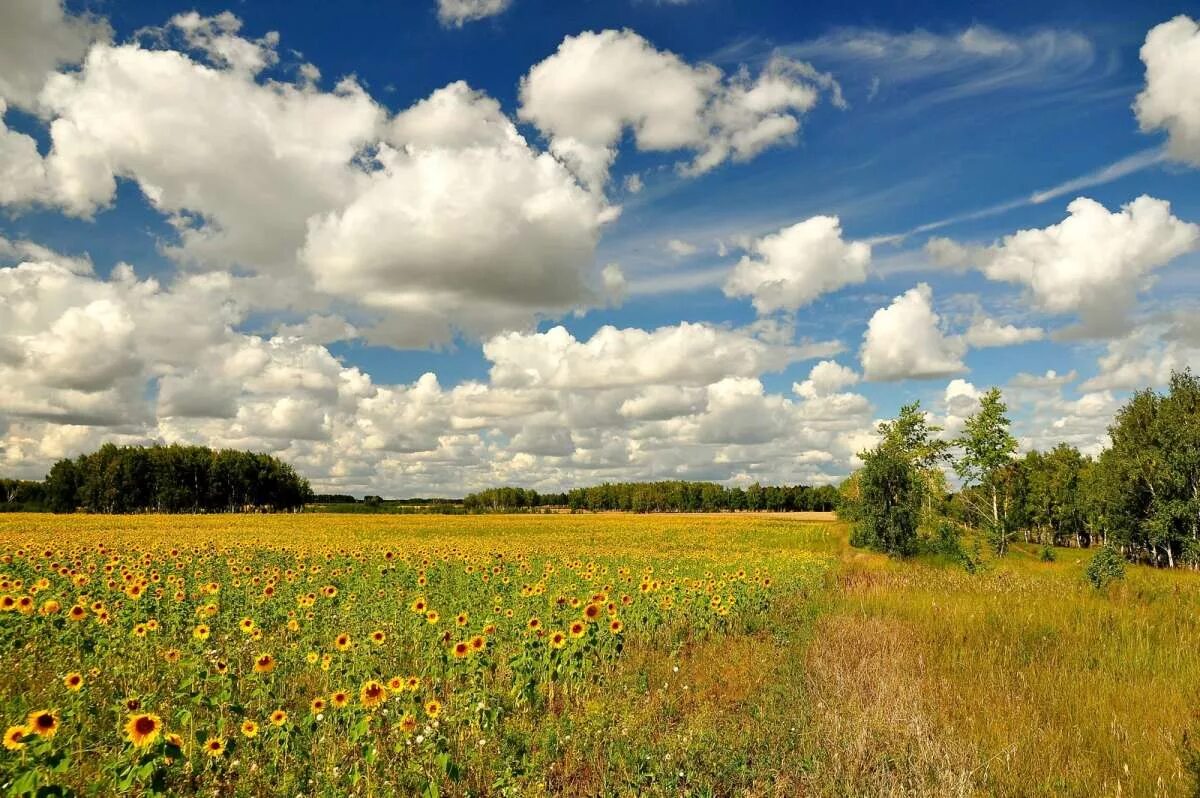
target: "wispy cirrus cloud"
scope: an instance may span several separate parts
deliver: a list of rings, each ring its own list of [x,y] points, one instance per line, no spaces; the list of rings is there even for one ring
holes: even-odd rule
[[[908,96],[907,110],[918,110],[939,104],[1005,90],[1053,92],[1078,85],[1108,72],[1094,44],[1085,34],[1070,30],[1042,28],[1019,34],[1002,32],[983,25],[973,25],[958,31],[939,33],[918,29],[904,33],[871,28],[843,28],[814,39],[783,46],[777,49],[792,58],[802,58],[834,70],[843,80],[862,79],[868,99],[902,87],[906,93],[919,92],[918,96]]]

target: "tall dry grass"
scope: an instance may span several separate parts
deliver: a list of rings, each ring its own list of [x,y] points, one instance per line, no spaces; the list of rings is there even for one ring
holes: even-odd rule
[[[973,576],[957,568],[914,562],[895,563],[870,553],[845,553],[834,605],[819,621],[808,655],[807,695],[813,706],[810,746],[820,755],[820,765],[807,781],[808,790],[820,795],[1025,796],[1195,796],[1196,780],[1185,761],[1184,732],[1200,732],[1200,580],[1194,575],[1137,568],[1108,594],[1098,594],[1081,579],[1087,553],[1061,550],[1059,563],[1041,563],[1022,550]]]

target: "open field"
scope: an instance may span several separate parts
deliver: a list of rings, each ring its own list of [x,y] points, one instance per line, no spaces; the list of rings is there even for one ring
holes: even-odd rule
[[[0,790],[18,792],[54,783],[83,794],[148,793],[359,795],[1193,795],[1185,732],[1200,733],[1200,578],[1136,568],[1107,595],[1096,594],[1081,578],[1089,553],[1059,549],[1057,563],[1043,563],[1021,548],[975,575],[932,561],[895,562],[847,547],[845,526],[833,520],[751,515],[357,516],[58,516],[0,515],[0,600],[10,595],[12,608],[0,613],[0,727],[18,727],[0,754]]]

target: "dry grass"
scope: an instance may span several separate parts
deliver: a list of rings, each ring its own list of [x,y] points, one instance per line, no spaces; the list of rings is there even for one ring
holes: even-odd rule
[[[839,582],[841,595],[835,608],[818,622],[816,638],[808,652],[810,699],[815,703],[810,745],[824,754],[808,787],[822,795],[1025,796],[1192,795],[1195,784],[1182,759],[1184,732],[1193,726],[1200,693],[1200,585],[1192,574],[1173,574],[1137,569],[1110,596],[1096,595],[1079,576],[1085,553],[1059,552],[1065,563],[1041,564],[1019,554],[978,575],[922,563],[893,563],[865,553],[846,556]]]

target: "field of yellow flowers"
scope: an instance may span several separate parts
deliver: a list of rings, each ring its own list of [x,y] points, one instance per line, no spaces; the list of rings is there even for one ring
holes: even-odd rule
[[[0,726],[6,728],[0,758],[0,790],[13,795],[205,794],[240,795],[726,794],[768,789],[785,760],[801,750],[796,673],[806,634],[833,559],[834,524],[745,516],[368,517],[360,516],[46,516],[0,515]]]
[[[846,526],[834,520],[765,515],[349,516],[57,516],[8,514],[0,519],[0,795],[429,796],[1195,796],[1200,782],[1200,575],[1131,566],[1126,580],[1098,593],[1082,577],[1092,552],[1060,548],[1053,563],[1019,543],[1006,558],[985,560],[975,574],[931,555],[900,562],[848,547]]]

